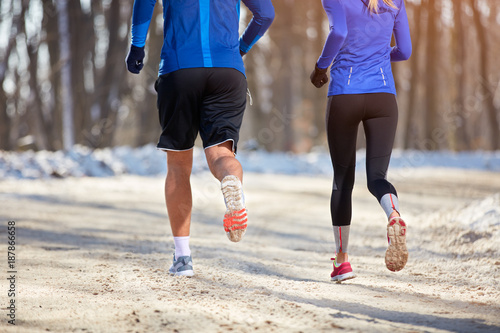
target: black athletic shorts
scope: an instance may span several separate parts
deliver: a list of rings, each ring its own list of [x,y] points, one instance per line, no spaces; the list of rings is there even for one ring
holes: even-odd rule
[[[160,76],[155,83],[155,89],[158,94],[157,104],[159,112],[159,119],[162,130],[157,149],[179,151],[192,149],[199,131],[205,149],[231,140],[233,144],[233,151],[236,152],[236,148],[239,137],[239,133],[246,104],[246,96],[247,84],[245,76],[238,70],[231,68],[190,68],[179,70]]]

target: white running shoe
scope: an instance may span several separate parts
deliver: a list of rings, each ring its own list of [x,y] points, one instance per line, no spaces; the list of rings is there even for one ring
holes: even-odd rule
[[[241,181],[235,175],[225,176],[221,183],[221,189],[223,194],[226,207],[226,212],[223,221],[224,229],[230,241],[235,242],[239,242],[242,238],[246,231],[247,225],[247,211],[245,207]]]

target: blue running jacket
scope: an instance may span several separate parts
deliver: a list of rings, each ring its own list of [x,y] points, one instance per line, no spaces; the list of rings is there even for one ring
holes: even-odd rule
[[[326,68],[332,64],[330,72],[331,81],[329,87],[328,96],[346,94],[379,93],[384,92],[396,94],[396,90],[391,68],[391,61],[399,61],[406,60],[411,56],[412,48],[409,27],[404,0],[393,0],[397,10],[387,5],[381,0],[379,0],[378,13],[371,13],[368,9],[368,0],[321,0],[329,20],[330,30],[323,51],[317,63],[319,68]],[[396,46],[390,47],[393,33],[396,41]]]
[[[159,69],[159,75],[161,75],[185,68],[214,67],[234,68],[245,74],[243,61],[239,51],[248,52],[251,48],[264,34],[271,24],[274,18],[274,10],[271,0],[242,0],[253,14],[253,18],[240,38],[238,34],[240,10],[240,0],[163,0],[164,38]],[[132,23],[132,45],[139,47],[144,47],[156,0],[134,0]]]

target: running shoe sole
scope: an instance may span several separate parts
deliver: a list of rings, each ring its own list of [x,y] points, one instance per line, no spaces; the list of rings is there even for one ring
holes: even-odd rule
[[[385,255],[385,259],[386,267],[391,271],[396,272],[402,270],[405,266],[407,262],[408,258],[408,253],[406,243],[406,234],[407,228],[405,222],[401,218],[397,217],[390,220],[387,226],[387,234],[389,245]]]
[[[337,282],[335,283],[340,283],[343,281],[344,281],[355,278],[356,277],[355,273],[351,272],[347,273],[333,277],[332,276],[331,280]]]
[[[169,271],[171,275],[176,276],[183,276],[190,277],[194,276],[194,271],[192,270],[185,270],[187,271],[175,272]]]
[[[248,219],[247,218],[247,211],[244,205],[243,194],[240,180],[235,176],[227,176],[222,180],[221,187],[227,209],[223,221],[224,229],[229,240],[233,242],[239,242],[243,237],[246,231]]]

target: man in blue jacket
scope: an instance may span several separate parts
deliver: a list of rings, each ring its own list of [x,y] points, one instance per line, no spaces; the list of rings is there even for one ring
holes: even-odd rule
[[[247,217],[241,182],[243,174],[242,168],[235,156],[241,123],[246,104],[247,83],[242,58],[263,35],[274,19],[274,9],[270,0],[242,0],[254,15],[243,34],[239,37],[240,0],[163,0],[164,38],[159,69],[159,76],[154,86],[158,94],[157,104],[162,131],[157,148],[166,151],[168,170],[165,185],[166,204],[175,244],[175,253],[170,273],[176,275],[193,276],[193,268],[189,240],[192,204],[192,197],[190,183],[195,137],[200,133],[209,167],[213,175],[219,180],[227,209],[224,218],[224,228],[229,239],[234,242],[240,241],[246,231]],[[144,50],[147,34],[156,0],[135,0],[132,21],[132,44],[126,60],[128,70],[137,75],[143,67]]]

